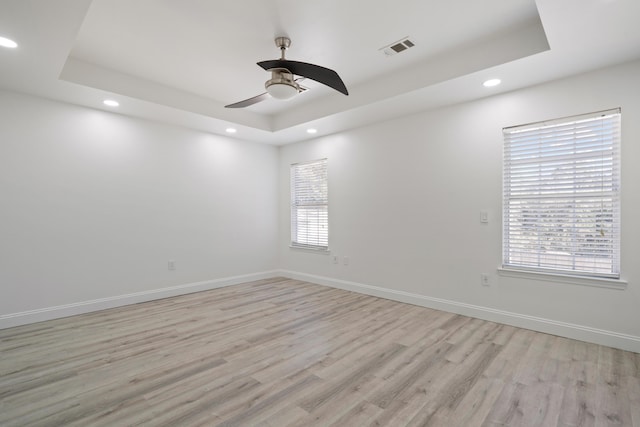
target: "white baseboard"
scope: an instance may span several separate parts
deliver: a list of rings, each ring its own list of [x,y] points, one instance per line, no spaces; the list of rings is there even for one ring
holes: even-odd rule
[[[309,274],[286,270],[280,270],[279,275],[285,277],[309,282],[411,304],[454,313],[541,332],[564,337],[640,353],[640,337],[606,330],[511,312],[432,297],[396,290]]]
[[[32,310],[15,313],[0,315],[0,329],[76,315],[111,308],[197,292],[258,280],[276,277],[280,271],[274,270],[262,272],[191,283],[122,295],[115,296]]]
[[[397,301],[523,328],[640,353],[640,337],[601,329],[479,306],[443,299],[343,280],[286,270],[273,270],[262,272],[191,283],[134,293],[8,314],[0,315],[0,329],[6,328],[133,304],[159,299],[229,286],[247,282],[281,276]]]

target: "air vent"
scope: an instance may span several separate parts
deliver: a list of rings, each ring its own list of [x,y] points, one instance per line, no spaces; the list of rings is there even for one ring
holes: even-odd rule
[[[416,45],[407,37],[402,39],[379,49],[381,51],[387,56],[392,56],[404,51]]]

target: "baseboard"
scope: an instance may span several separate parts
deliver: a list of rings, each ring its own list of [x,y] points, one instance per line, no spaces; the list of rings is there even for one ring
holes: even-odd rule
[[[154,300],[224,287],[251,281],[271,278],[278,275],[280,271],[275,270],[262,272],[184,284],[146,291],[91,300],[15,313],[0,315],[0,329],[2,329],[49,320],[96,311]]]
[[[304,273],[286,270],[279,270],[278,275],[289,278],[318,284],[416,305],[509,325],[555,335],[640,353],[640,337],[569,323],[474,305],[401,291]]]
[[[474,305],[354,282],[287,270],[273,270],[262,272],[191,283],[134,293],[15,313],[0,315],[0,329],[2,329],[122,306],[224,287],[251,281],[281,276],[397,301],[523,328],[640,353],[640,337],[564,322]]]

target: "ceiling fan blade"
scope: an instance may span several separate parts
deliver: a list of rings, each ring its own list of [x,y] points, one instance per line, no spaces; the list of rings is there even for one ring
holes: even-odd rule
[[[251,98],[232,104],[226,105],[225,108],[242,108],[250,106],[267,99],[271,97],[272,96],[268,93],[266,92]]]
[[[324,67],[308,63],[283,59],[271,60],[259,62],[257,64],[267,71],[274,68],[284,68],[290,71],[292,74],[302,76],[311,79],[328,86],[346,95],[349,95],[347,89],[343,81],[335,71]]]

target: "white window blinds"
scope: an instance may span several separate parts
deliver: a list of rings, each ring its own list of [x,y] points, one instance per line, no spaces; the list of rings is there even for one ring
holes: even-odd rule
[[[291,245],[297,247],[324,250],[328,250],[328,194],[327,171],[327,158],[316,161],[291,165]]]
[[[575,117],[503,129],[504,138],[503,267],[592,276],[619,278],[620,252],[620,109]]]

